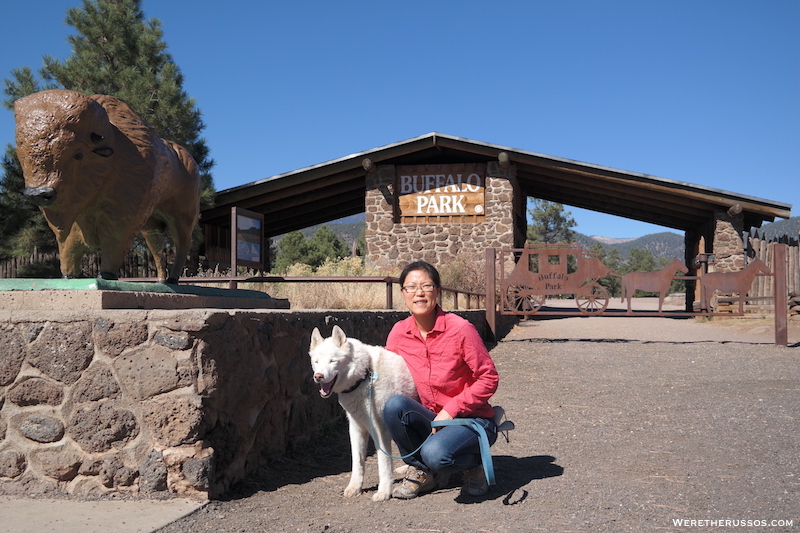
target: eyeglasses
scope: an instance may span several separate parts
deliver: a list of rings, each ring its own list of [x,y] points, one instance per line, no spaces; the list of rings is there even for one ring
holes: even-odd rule
[[[437,288],[435,285],[428,283],[429,284],[424,284],[420,286],[414,285],[408,285],[401,287],[404,292],[409,293],[416,293],[419,289],[426,293],[433,292]]]

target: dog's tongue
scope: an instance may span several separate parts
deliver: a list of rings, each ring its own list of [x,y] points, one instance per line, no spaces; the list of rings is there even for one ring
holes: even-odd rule
[[[335,378],[327,383],[320,383],[320,395],[323,397],[327,397],[331,395],[334,384],[336,380]]]

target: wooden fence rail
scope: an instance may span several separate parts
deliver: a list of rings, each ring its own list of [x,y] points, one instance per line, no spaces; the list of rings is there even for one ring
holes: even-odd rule
[[[51,277],[59,277],[59,253],[41,253],[35,248],[33,253],[27,256],[15,257],[0,263],[0,278],[17,278],[20,270],[39,264],[46,264],[52,267]],[[120,270],[120,277],[132,278],[145,277],[153,277],[157,275],[154,263],[149,253],[133,250],[128,253]],[[98,253],[91,253],[84,256],[82,260],[82,277],[91,278],[97,277],[100,270],[100,257]]]

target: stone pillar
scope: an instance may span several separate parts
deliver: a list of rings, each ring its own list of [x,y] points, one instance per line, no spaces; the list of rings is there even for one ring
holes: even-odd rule
[[[487,175],[494,178],[493,186],[502,191],[496,198],[497,202],[493,207],[497,213],[502,213],[501,217],[496,221],[497,227],[502,229],[505,233],[502,247],[522,248],[526,240],[527,225],[526,210],[526,197],[519,184],[516,175],[516,165],[511,164],[505,167],[496,161],[492,161],[487,164]],[[487,192],[487,205],[489,203]],[[510,224],[507,223],[510,216]]]
[[[741,213],[733,214],[723,211],[715,212],[713,245],[714,263],[713,270],[717,272],[735,272],[741,270],[745,267],[743,234],[743,217]]]
[[[381,165],[374,171],[368,172],[366,176],[365,215],[366,228],[365,235],[367,248],[366,255],[367,262],[378,267],[387,267],[394,264],[398,256],[397,248],[389,237],[393,233],[395,225],[394,214],[395,199],[394,195],[395,179],[395,165]]]
[[[734,208],[727,211],[716,211],[714,221],[713,247],[714,261],[713,265],[709,265],[709,270],[716,272],[736,272],[742,270],[745,266],[743,235],[743,215]],[[720,294],[715,294],[708,303],[711,309],[717,310],[717,302]],[[744,294],[739,296],[744,299]]]

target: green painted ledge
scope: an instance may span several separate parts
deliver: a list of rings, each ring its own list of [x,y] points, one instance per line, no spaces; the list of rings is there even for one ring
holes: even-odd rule
[[[102,291],[139,292],[169,294],[179,294],[201,296],[244,298],[272,298],[266,293],[259,291],[240,289],[230,289],[189,285],[168,285],[161,283],[129,282],[98,279],[1,279],[0,284],[0,291],[30,291],[53,290]]]

